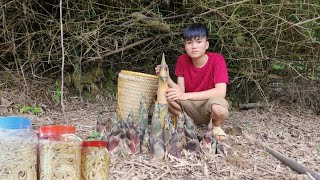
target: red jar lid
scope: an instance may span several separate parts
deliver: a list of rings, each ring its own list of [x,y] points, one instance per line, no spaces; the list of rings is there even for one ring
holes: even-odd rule
[[[105,141],[100,141],[94,140],[92,141],[83,141],[83,144],[82,145],[86,147],[86,146],[101,147],[107,147],[107,142]]]
[[[42,134],[75,134],[76,130],[77,129],[73,126],[57,125],[52,125],[48,126],[43,126],[39,128],[39,133]]]

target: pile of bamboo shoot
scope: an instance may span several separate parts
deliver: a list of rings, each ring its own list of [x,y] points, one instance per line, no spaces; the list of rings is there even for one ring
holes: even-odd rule
[[[123,155],[124,156],[140,153],[151,153],[153,159],[163,159],[166,152],[178,158],[182,158],[185,150],[198,153],[202,150],[212,153],[223,153],[223,148],[212,136],[212,122],[209,123],[207,131],[203,137],[198,137],[196,131],[197,129],[192,119],[187,114],[182,113],[176,118],[176,122],[174,123],[172,118],[169,113],[168,108],[168,103],[166,97],[166,92],[168,88],[168,79],[166,71],[167,67],[163,53],[160,71],[157,95],[157,100],[155,103],[150,128],[148,125],[148,112],[146,102],[146,97],[142,96],[140,100],[139,114],[137,123],[136,124],[133,118],[133,112],[128,115],[127,119],[123,120],[117,121],[110,132],[107,134],[105,139],[108,141],[108,149],[111,154]],[[149,133],[149,128],[151,129]],[[201,144],[199,141],[201,139]]]

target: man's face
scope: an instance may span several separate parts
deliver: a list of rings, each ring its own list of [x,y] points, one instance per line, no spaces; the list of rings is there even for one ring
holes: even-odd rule
[[[201,37],[203,38],[197,37],[199,38],[194,38],[189,40],[185,40],[185,48],[186,52],[192,59],[197,58],[198,58],[204,55],[209,46],[209,42],[207,41],[206,37]]]

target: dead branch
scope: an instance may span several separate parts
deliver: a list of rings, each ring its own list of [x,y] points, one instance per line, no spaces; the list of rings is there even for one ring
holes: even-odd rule
[[[63,40],[64,40],[63,35],[63,31],[62,14],[62,0],[60,0],[60,19],[61,41],[62,58],[61,71],[61,97],[60,101],[64,119],[67,124],[68,124],[68,121],[65,115],[64,98],[64,89],[63,91],[64,87],[64,60],[65,62],[64,56],[65,56]]]
[[[266,145],[260,141],[253,138],[249,135],[243,132],[242,133],[242,134],[248,141],[261,146],[269,153],[275,157],[279,160],[284,164],[290,167],[291,169],[300,174],[309,174],[313,177],[318,180],[320,180],[320,174],[307,167],[306,167],[291,159],[285,156],[277,151]]]

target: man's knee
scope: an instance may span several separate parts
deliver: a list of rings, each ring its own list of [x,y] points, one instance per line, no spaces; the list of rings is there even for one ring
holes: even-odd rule
[[[229,113],[228,109],[220,105],[214,104],[212,106],[212,115],[219,118],[223,118],[224,119],[228,117]]]

